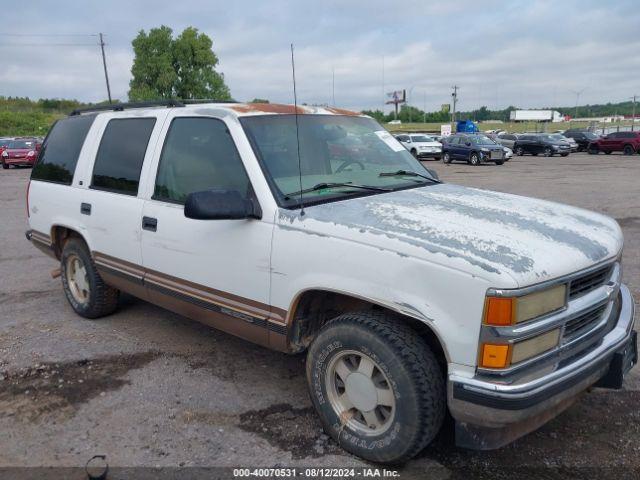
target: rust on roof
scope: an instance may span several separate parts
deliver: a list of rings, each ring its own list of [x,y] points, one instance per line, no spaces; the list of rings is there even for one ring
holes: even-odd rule
[[[334,114],[345,115],[358,116],[361,114],[360,113],[352,111],[334,107],[325,107],[326,110]]]
[[[240,113],[264,112],[265,113],[292,114],[298,113],[299,114],[303,114],[307,112],[302,107],[298,106],[296,111],[296,107],[292,105],[265,103],[250,103],[246,104],[231,105],[230,108]]]

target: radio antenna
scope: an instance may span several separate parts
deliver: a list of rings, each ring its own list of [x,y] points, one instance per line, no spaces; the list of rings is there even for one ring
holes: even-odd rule
[[[300,146],[299,135],[298,112],[297,101],[296,80],[295,71],[294,50],[294,46],[292,42],[291,47],[291,55],[292,75],[293,83],[294,105],[295,118],[296,132],[297,154],[299,171],[299,187],[300,191],[299,196],[299,200],[301,208],[300,213],[301,216],[304,216],[303,194],[302,179],[301,163]]]

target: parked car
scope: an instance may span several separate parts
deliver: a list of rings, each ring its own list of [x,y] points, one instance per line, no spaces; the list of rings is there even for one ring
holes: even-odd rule
[[[502,133],[497,135],[496,142],[501,144],[511,149],[513,149],[515,143],[517,139],[517,135],[513,134],[506,133]]]
[[[595,154],[602,152],[609,154],[615,151],[622,152],[626,155],[631,155],[640,152],[640,132],[614,132],[600,138],[590,143],[588,147],[588,153]]]
[[[434,139],[434,138],[424,134],[400,134],[395,136],[398,141],[415,157],[419,159],[431,159],[440,160],[442,153],[442,144]]]
[[[578,151],[578,144],[573,138],[564,136],[563,134],[557,133],[552,133],[554,134],[550,134],[550,137],[560,142],[565,142],[569,144],[571,148],[571,152],[575,152]]]
[[[548,157],[558,154],[565,157],[571,153],[571,146],[566,142],[557,140],[550,134],[526,134],[518,136],[514,144],[513,150],[516,155],[521,156],[527,153],[534,155],[541,154]]]
[[[0,139],[0,155],[1,155],[8,145],[13,139],[12,137],[3,137],[1,138]]]
[[[505,160],[505,152],[503,146],[497,144],[484,134],[455,134],[450,136],[445,144],[443,144],[443,163],[449,163],[456,161],[464,161],[472,165],[478,165],[491,162],[501,166]]]
[[[37,147],[37,142],[33,139],[16,139],[8,142],[5,149],[2,152],[1,156],[2,168],[7,169],[11,166],[33,166],[37,157],[38,152]]]
[[[71,308],[80,316],[93,319],[115,312],[122,291],[282,353],[306,352],[306,374],[311,400],[326,432],[345,450],[374,462],[400,463],[417,454],[433,440],[449,413],[455,421],[456,444],[470,448],[495,449],[544,424],[590,387],[621,388],[624,375],[637,360],[633,296],[621,280],[622,231],[614,218],[543,200],[441,183],[374,119],[363,115],[319,107],[260,104],[197,104],[168,101],[143,108],[125,104],[75,112],[55,123],[45,141],[27,188],[28,240],[59,261],[62,288]],[[482,136],[454,135],[483,158],[504,147],[486,143]],[[331,145],[348,137],[367,147],[350,158],[332,153]],[[33,270],[32,277],[45,276],[45,271]]]
[[[566,131],[562,134],[568,138],[572,138],[576,142],[578,146],[578,151],[586,151],[589,144],[599,139],[601,137],[595,133],[591,132],[587,130],[579,129],[571,129]]]
[[[509,147],[503,146],[503,149],[505,153],[505,161],[509,161],[512,157],[513,159],[513,152]]]

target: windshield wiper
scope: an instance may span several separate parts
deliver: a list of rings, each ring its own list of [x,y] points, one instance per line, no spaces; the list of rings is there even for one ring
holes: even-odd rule
[[[407,176],[420,177],[424,179],[428,180],[434,183],[442,183],[442,182],[432,177],[413,171],[401,170],[393,172],[384,172],[379,174],[380,177],[393,176]]]
[[[387,192],[392,190],[387,188],[364,185],[355,184],[348,182],[341,183],[333,182],[331,183],[319,183],[310,188],[304,189],[299,191],[286,194],[284,198],[288,200],[295,196],[301,195],[302,194],[316,191],[331,188],[344,188],[344,187],[360,189],[374,191]]]

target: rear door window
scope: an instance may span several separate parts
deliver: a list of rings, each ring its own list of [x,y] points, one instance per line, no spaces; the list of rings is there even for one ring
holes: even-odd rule
[[[156,121],[156,118],[128,118],[124,119],[113,119],[109,121],[102,137],[94,165],[91,188],[129,195],[137,195],[141,171],[148,143]]]
[[[32,171],[31,179],[71,185],[79,155],[88,132],[94,122],[96,114],[67,117],[57,121],[50,130],[42,145],[37,162]]]
[[[250,183],[240,156],[225,124],[219,119],[200,117],[180,117],[174,119],[167,134],[160,158],[153,199],[183,204],[190,193],[215,189],[236,190],[244,196],[249,194]]]

